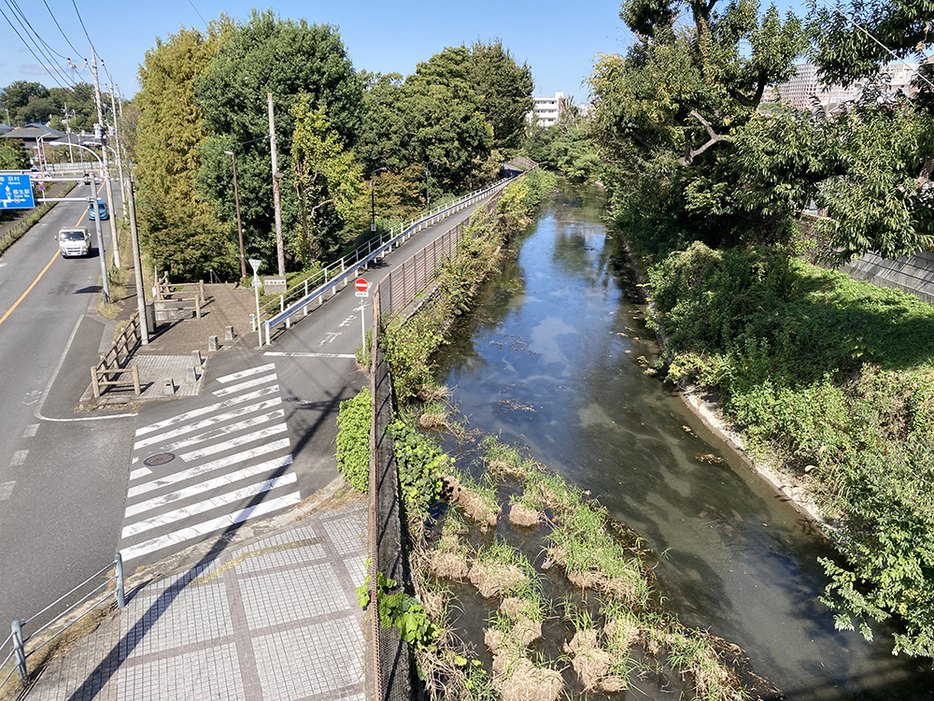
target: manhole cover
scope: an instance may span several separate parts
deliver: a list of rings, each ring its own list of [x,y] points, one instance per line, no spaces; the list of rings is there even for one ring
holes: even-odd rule
[[[143,460],[143,464],[150,467],[163,465],[172,461],[175,457],[174,453],[167,452],[152,455]]]

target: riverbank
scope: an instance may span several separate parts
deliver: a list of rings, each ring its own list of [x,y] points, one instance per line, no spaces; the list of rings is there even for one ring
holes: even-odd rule
[[[925,485],[932,476],[931,456],[934,444],[934,369],[929,361],[934,351],[934,308],[905,294],[856,281],[797,259],[786,249],[774,247],[716,250],[698,243],[642,268],[651,321],[663,350],[666,378],[683,390],[683,401],[754,469],[810,516],[846,558],[820,558],[829,581],[821,599],[834,609],[838,626],[870,634],[869,621],[885,621],[896,613],[901,631],[894,634],[897,652],[929,657],[933,653],[930,604],[934,584],[929,575],[934,552],[915,546],[934,535],[934,501]]]

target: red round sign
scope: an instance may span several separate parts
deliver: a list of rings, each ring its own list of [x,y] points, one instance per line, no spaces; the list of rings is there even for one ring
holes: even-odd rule
[[[358,278],[354,283],[356,291],[365,292],[368,290],[369,284],[366,280],[362,278]]]

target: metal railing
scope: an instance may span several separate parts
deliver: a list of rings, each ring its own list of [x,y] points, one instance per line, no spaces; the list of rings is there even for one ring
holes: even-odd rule
[[[358,248],[355,252],[336,261],[320,272],[280,295],[278,299],[266,304],[260,311],[260,324],[265,327],[265,345],[270,345],[272,329],[283,323],[290,329],[292,316],[300,312],[305,316],[311,303],[316,301],[320,303],[327,292],[336,293],[339,285],[346,286],[351,279],[374,260],[381,257],[406,240],[410,236],[460,210],[499,191],[514,178],[505,178],[482,190],[463,196],[452,202],[440,205],[422,216],[401,224]],[[251,320],[251,328],[255,330],[256,318]]]
[[[116,553],[113,563],[106,566],[54,602],[25,621],[13,620],[11,626],[11,633],[0,646],[0,656],[9,644],[10,650],[0,663],[0,674],[6,674],[0,681],[0,690],[9,680],[16,671],[20,680],[25,683],[29,677],[26,660],[44,647],[113,596],[110,592],[99,598],[73,619],[62,620],[69,614],[113,583],[115,583],[116,605],[121,609],[126,606],[124,583],[123,563],[120,553]],[[23,629],[38,618],[60,604],[93,580],[112,568],[114,569],[114,574],[59,613],[52,619],[24,638]],[[57,624],[62,627],[37,644],[27,652],[26,643]]]

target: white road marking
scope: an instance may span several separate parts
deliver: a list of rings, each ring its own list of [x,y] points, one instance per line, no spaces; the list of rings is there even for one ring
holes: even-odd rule
[[[25,429],[22,438],[28,438],[35,437],[39,428],[39,424],[28,424]]]
[[[195,431],[253,412],[271,408],[282,403],[281,397],[276,397],[254,404],[240,407],[216,416],[186,425],[176,429],[137,441],[134,445],[134,450],[165,440],[170,440],[179,436]]]
[[[24,464],[28,455],[29,450],[18,450],[13,453],[11,458],[10,465],[13,466],[20,466]]]
[[[351,354],[316,353],[312,352],[265,352],[264,355],[269,356],[292,357],[326,358],[355,359],[355,355]]]
[[[264,372],[275,369],[275,365],[272,363],[238,372],[218,378],[217,381],[223,384]]]
[[[128,499],[174,484],[203,475],[215,470],[239,464],[256,457],[280,450],[287,449],[290,442],[288,438],[284,438],[244,451],[175,473],[170,474],[153,481],[130,487],[128,491]],[[268,461],[262,464],[272,470],[282,465],[291,463],[291,455],[286,457]]]
[[[291,464],[292,460],[291,455],[286,457],[243,468],[237,471],[219,476],[194,485],[129,506],[125,511],[125,519],[169,504],[175,501],[184,499],[241,481],[247,478],[263,475]]]
[[[278,377],[274,374],[256,378],[212,392],[216,396],[224,396],[236,393],[244,389],[276,381]]]
[[[278,392],[278,385],[272,385],[238,397],[233,397],[214,404],[177,415],[165,420],[138,429],[135,433],[137,437],[165,428],[173,426],[210,413],[214,411],[228,408],[244,402],[249,401]]]
[[[132,471],[129,476],[130,481],[137,479],[153,474],[151,470],[147,467],[143,467]]]
[[[285,413],[283,409],[277,409],[242,421],[220,426],[198,434],[160,446],[160,450],[164,451],[173,452],[209,441],[221,439],[232,434],[272,421],[284,418]]]
[[[245,499],[250,499],[263,494],[279,486],[296,483],[298,477],[292,472],[267,479],[259,483],[240,488],[224,494],[215,495],[206,500],[157,515],[131,524],[123,528],[122,535],[124,539],[131,538],[149,530],[169,525],[179,520],[199,515],[217,508],[221,508]]]
[[[319,345],[323,345],[326,343],[331,343],[338,338],[342,334],[334,332],[330,332],[325,334],[324,338],[320,341]]]
[[[350,315],[352,316],[347,317],[344,321],[339,324],[339,327],[345,327],[351,324],[355,321],[356,317],[355,315]]]
[[[212,445],[205,448],[187,453],[180,456],[185,462],[191,462],[227,450],[280,433],[288,431],[286,423],[282,423],[248,434],[232,439],[222,443]]]
[[[124,561],[129,561],[150,553],[222,530],[227,529],[253,518],[287,508],[298,504],[301,500],[299,492],[294,492],[285,496],[261,503],[233,514],[226,515],[146,541],[137,545],[120,550]]]
[[[10,496],[15,485],[15,481],[8,481],[6,482],[0,483],[0,501],[8,500]]]

